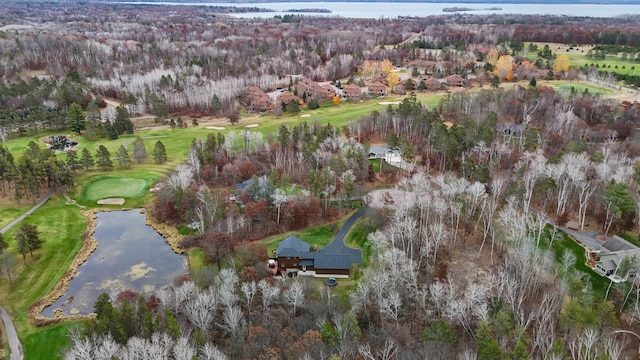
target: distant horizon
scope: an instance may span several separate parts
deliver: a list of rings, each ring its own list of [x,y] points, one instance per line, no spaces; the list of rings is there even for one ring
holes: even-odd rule
[[[524,4],[538,4],[575,5],[582,4],[605,5],[640,5],[640,0],[613,0],[609,1],[595,0],[576,0],[572,1],[566,0],[524,0],[520,1],[510,0],[461,0],[453,1],[431,0],[322,0],[321,2],[388,2],[411,3],[455,4],[509,4],[513,5]],[[300,3],[311,2],[319,2],[315,0],[241,0],[213,1],[191,0],[180,0],[171,2],[178,3],[217,3],[240,4],[265,3],[283,3],[296,2]],[[168,2],[164,0],[103,0],[95,0],[89,2],[103,2],[116,3],[120,2],[133,3],[139,2],[144,3],[156,2],[161,3]],[[85,2],[81,0],[71,2]]]

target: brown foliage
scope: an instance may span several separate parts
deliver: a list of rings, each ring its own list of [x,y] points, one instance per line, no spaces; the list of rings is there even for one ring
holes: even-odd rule
[[[252,282],[256,282],[260,280],[260,275],[258,271],[255,267],[251,266],[245,266],[240,272],[239,276],[243,283]]]
[[[246,219],[254,223],[262,223],[266,222],[269,218],[269,207],[265,199],[262,198],[255,202],[250,202],[246,203],[244,213]]]
[[[135,303],[139,295],[138,293],[128,289],[117,294],[116,298],[116,302],[118,303],[122,303],[123,301],[127,301],[131,304]]]
[[[268,257],[268,252],[266,246],[261,242],[253,241],[255,242],[244,242],[234,247],[234,249],[237,262],[238,265],[244,267],[254,265],[266,261]]]
[[[231,238],[226,234],[219,232],[205,232],[200,238],[200,243],[204,253],[205,262],[210,263],[216,263],[220,267],[223,260],[232,255],[233,244]]]

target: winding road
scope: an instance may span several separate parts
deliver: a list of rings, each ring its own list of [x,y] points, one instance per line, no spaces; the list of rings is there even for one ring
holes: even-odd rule
[[[10,316],[4,308],[0,307],[0,317],[4,325],[6,334],[9,342],[10,360],[23,360],[23,349]],[[55,189],[51,188],[35,205],[23,214],[5,226],[0,230],[0,234],[3,234],[9,230],[48,201],[51,196],[55,193]]]

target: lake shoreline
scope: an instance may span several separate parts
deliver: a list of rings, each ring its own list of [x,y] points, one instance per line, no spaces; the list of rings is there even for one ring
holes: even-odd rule
[[[176,228],[155,221],[147,212],[146,208],[131,208],[123,209],[101,208],[81,211],[87,222],[87,227],[83,235],[83,242],[82,246],[74,258],[69,267],[50,293],[39,300],[30,305],[27,314],[29,321],[35,326],[42,327],[72,320],[91,319],[96,317],[93,313],[84,315],[76,314],[66,314],[61,311],[53,317],[49,317],[42,315],[45,309],[53,304],[63,296],[69,288],[70,282],[77,276],[79,267],[85,263],[98,247],[99,244],[96,238],[93,236],[96,230],[98,213],[104,212],[138,210],[140,213],[145,215],[145,224],[154,229],[159,235],[163,237],[174,253],[184,255],[185,251],[178,246],[182,236],[179,233]],[[190,266],[187,256],[185,256],[185,273],[189,274]],[[56,312],[55,308],[52,312]]]

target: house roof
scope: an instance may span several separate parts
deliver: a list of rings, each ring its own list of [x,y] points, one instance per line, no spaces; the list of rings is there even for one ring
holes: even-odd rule
[[[314,264],[314,260],[312,259],[301,259],[298,264],[301,266],[313,266]]]
[[[619,252],[633,250],[640,250],[638,247],[632,244],[620,237],[616,235],[611,237],[604,243],[602,245],[600,253],[602,254],[615,252]]]
[[[316,269],[333,269],[346,270],[350,269],[351,261],[349,255],[326,254],[318,253],[315,258],[314,267]]]
[[[361,88],[358,86],[352,83],[347,85],[343,88],[343,91],[356,91],[361,92]]]
[[[369,85],[369,89],[377,89],[386,90],[387,87],[383,84],[379,82],[372,83],[374,84]]]
[[[433,77],[431,77],[426,80],[425,79],[425,84],[430,85],[428,84],[437,83],[439,85],[440,85],[440,81],[437,79]]]
[[[457,74],[450,75],[452,76],[447,77],[447,81],[454,81],[458,82],[460,81],[464,81],[464,78]]]
[[[287,91],[283,91],[277,98],[277,102],[278,101],[282,102],[283,101],[287,103],[291,101],[293,101],[297,100],[297,97],[291,93]]]
[[[604,269],[605,270],[615,270],[617,266],[613,260],[606,260],[608,261],[600,262],[600,267]]]
[[[375,155],[380,156],[386,154],[390,149],[386,146],[371,146],[369,150],[369,155]]]
[[[278,249],[276,251],[276,256],[289,257],[301,257],[301,254],[305,252],[309,252],[310,248],[310,244],[300,239],[293,235],[292,234],[279,243]]]
[[[251,178],[240,183],[236,183],[233,187],[237,190],[242,190],[244,189],[253,183],[253,179]]]

